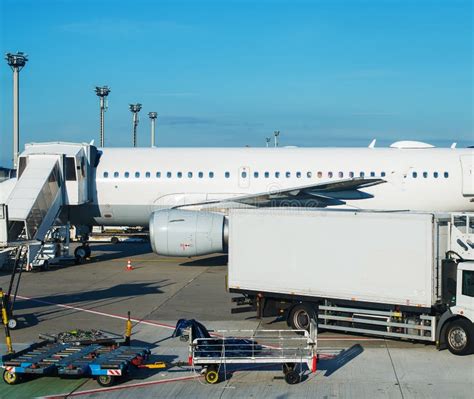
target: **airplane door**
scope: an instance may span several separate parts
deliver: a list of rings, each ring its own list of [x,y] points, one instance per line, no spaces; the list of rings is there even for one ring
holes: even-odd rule
[[[250,185],[250,168],[245,166],[243,166],[239,168],[239,187],[242,188],[248,188]]]
[[[462,181],[463,179],[462,187],[462,191],[464,196],[474,196],[474,154],[470,155],[463,155],[460,157],[462,169]]]

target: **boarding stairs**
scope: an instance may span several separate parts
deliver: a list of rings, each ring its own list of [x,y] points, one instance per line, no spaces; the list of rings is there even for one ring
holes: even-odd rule
[[[11,193],[7,202],[10,222],[9,231],[9,236],[15,239],[22,238],[28,240],[35,240],[42,241],[47,232],[56,219],[63,203],[64,196],[61,184],[60,167],[61,155],[51,155],[37,154],[29,156],[28,164],[16,184]]]

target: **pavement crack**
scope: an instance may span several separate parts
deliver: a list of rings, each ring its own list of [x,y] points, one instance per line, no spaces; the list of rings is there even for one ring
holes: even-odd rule
[[[385,346],[391,363],[392,367],[397,383],[401,396],[402,399],[404,399],[404,396],[401,384],[395,367],[388,345],[386,340],[384,340]]]

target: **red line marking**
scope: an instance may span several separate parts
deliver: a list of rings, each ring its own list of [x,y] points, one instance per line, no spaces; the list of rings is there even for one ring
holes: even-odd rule
[[[192,376],[179,377],[161,380],[144,382],[118,386],[104,388],[100,388],[69,393],[59,394],[46,396],[42,396],[43,399],[62,399],[66,397],[78,396],[97,393],[107,392],[127,389],[134,388],[138,388],[148,386],[174,382],[185,381],[195,379],[201,376],[196,374]]]

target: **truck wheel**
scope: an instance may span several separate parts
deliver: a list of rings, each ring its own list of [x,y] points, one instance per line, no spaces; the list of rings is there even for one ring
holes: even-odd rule
[[[98,375],[97,381],[100,386],[107,387],[111,386],[115,384],[115,378],[114,376],[104,375],[100,375],[99,377]]]
[[[42,271],[46,271],[49,270],[49,263],[46,259],[42,265],[41,264],[41,269]]]
[[[315,310],[309,305],[305,304],[301,304],[294,306],[289,315],[289,323],[292,329],[301,330],[305,330],[309,331],[311,322],[311,319],[316,319],[317,318]]]
[[[300,377],[299,373],[293,370],[291,370],[285,374],[285,380],[288,384],[292,385],[296,384],[300,382]]]
[[[10,318],[8,321],[8,327],[13,330],[14,329],[16,328],[18,324],[16,319],[14,318]]]
[[[118,237],[114,236],[111,238],[111,243],[115,245],[119,243],[119,241]]]
[[[86,252],[86,258],[90,258],[91,254],[92,250],[91,252],[91,249],[89,245],[84,245]]]
[[[5,370],[3,374],[3,378],[4,382],[10,385],[14,385],[19,383],[21,380],[20,376],[17,373],[8,371],[9,370]]]
[[[448,324],[446,330],[446,334],[445,341],[447,344],[449,350],[452,354],[463,356],[471,353],[473,349],[473,340],[474,336],[473,327],[472,323],[465,319],[457,319]]]

